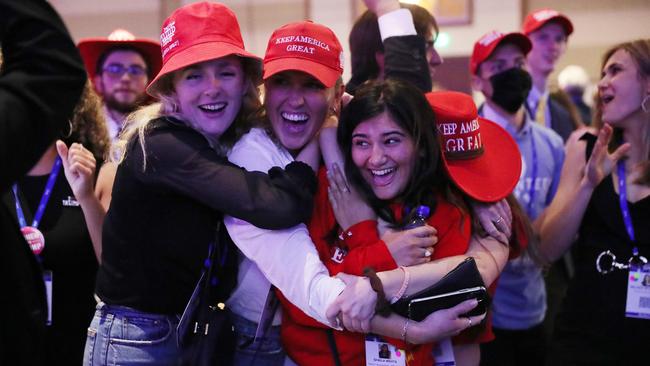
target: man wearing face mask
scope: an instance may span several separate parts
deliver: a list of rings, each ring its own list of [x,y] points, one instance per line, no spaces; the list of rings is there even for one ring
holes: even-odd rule
[[[483,93],[487,101],[479,110],[480,115],[495,122],[509,132],[516,141],[522,156],[522,174],[513,193],[533,224],[534,231],[538,231],[545,209],[550,203],[556,191],[564,158],[563,139],[552,130],[536,123],[526,111],[524,104],[532,86],[532,79],[525,66],[527,53],[531,50],[531,41],[521,33],[506,34],[492,30],[475,43],[470,62],[473,89]],[[539,261],[534,261],[528,252],[520,257],[509,261],[500,276],[493,302],[493,323],[495,340],[481,346],[481,365],[543,365],[546,348],[546,336],[543,325],[546,309],[546,291]]]

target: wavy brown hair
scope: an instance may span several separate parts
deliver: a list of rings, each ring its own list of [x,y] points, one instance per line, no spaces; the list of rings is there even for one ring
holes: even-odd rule
[[[643,82],[650,80],[650,39],[641,39],[633,41],[621,43],[614,46],[605,52],[602,62],[601,70],[604,68],[608,60],[619,50],[624,50],[630,56],[637,67],[639,80]],[[636,183],[650,185],[650,148],[645,161],[641,163],[643,172]],[[619,128],[614,128],[613,137],[608,147],[610,152],[615,150],[624,143],[623,138],[623,131]],[[599,129],[603,126],[602,115],[602,103],[598,97],[596,103],[596,113],[594,114],[593,125]],[[650,146],[650,113],[646,113],[647,118],[645,132],[645,146]]]
[[[75,107],[72,116],[70,120],[71,130],[69,135],[62,139],[68,146],[72,143],[80,143],[92,153],[97,161],[102,162],[106,160],[110,145],[110,140],[102,107],[102,103],[100,98],[95,91],[91,82],[87,80],[79,101]]]

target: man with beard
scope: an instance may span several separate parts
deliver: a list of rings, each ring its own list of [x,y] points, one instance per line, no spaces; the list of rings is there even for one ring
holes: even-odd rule
[[[475,43],[470,62],[473,88],[482,92],[486,99],[478,114],[497,123],[510,133],[517,143],[522,155],[522,174],[513,193],[533,224],[533,230],[537,232],[544,215],[544,210],[550,203],[556,191],[564,157],[563,142],[560,136],[552,130],[536,123],[526,111],[524,105],[532,84],[531,77],[526,70],[526,57],[532,46],[530,40],[521,33],[503,33],[492,30]],[[530,252],[508,262],[499,279],[493,302],[493,328],[496,339],[481,346],[481,365],[544,365],[546,338],[543,325],[546,309],[546,291],[539,263],[531,257]],[[534,247],[532,242],[529,248]]]
[[[527,107],[530,113],[537,122],[556,131],[565,141],[580,122],[573,120],[569,112],[557,101],[549,97],[548,82],[549,76],[554,70],[559,59],[566,52],[568,36],[573,33],[573,26],[568,17],[552,9],[540,9],[527,15],[522,26],[522,32],[531,40],[532,48],[527,57],[527,65],[533,81],[533,86],[527,98]]]
[[[129,32],[122,29],[114,30],[107,38],[91,38],[80,41],[78,47],[89,75],[89,79],[93,81],[95,89],[102,97],[104,102],[104,110],[111,139],[114,140],[123,127],[126,116],[150,100],[145,92],[145,88],[152,76],[157,74],[161,67],[160,44],[153,40],[136,38]]]

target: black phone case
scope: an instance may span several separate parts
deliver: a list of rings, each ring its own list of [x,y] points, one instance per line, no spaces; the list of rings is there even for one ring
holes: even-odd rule
[[[444,294],[451,293],[463,289],[478,287],[486,288],[473,258],[469,257],[462,262],[455,268],[447,274],[435,284],[413,295],[403,298],[390,306],[394,312],[398,314],[416,321],[420,321],[433,312],[439,310],[452,307],[472,297],[458,296],[447,297],[443,300],[442,298],[426,302],[427,306],[417,305],[417,311],[410,309],[410,303],[414,300]],[[479,304],[471,311],[463,316],[481,315],[489,309],[490,299],[486,291],[482,291],[480,294],[476,294]]]
[[[448,293],[442,294],[438,297],[421,301],[411,301],[409,306],[408,317],[413,320],[420,321],[433,312],[453,307],[464,301],[471,299],[476,299],[479,301],[477,306],[468,313],[462,315],[465,316],[473,316],[483,314],[487,309],[485,305],[486,303],[487,292],[485,287],[478,287],[474,290],[461,293]]]

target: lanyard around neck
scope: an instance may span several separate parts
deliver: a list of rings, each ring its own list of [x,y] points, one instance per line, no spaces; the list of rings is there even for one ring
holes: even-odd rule
[[[30,226],[34,228],[38,228],[51,194],[61,166],[61,158],[57,156],[51,171],[37,210],[33,218],[32,224]],[[21,228],[28,226],[20,202],[18,194],[18,188],[16,183],[12,186],[15,201],[17,217]]]
[[[632,222],[631,215],[629,209],[627,200],[626,183],[625,168],[625,164],[623,160],[619,160],[617,164],[618,181],[619,195],[619,202],[622,214],[623,219],[627,233],[631,241],[636,242],[634,228]]]

